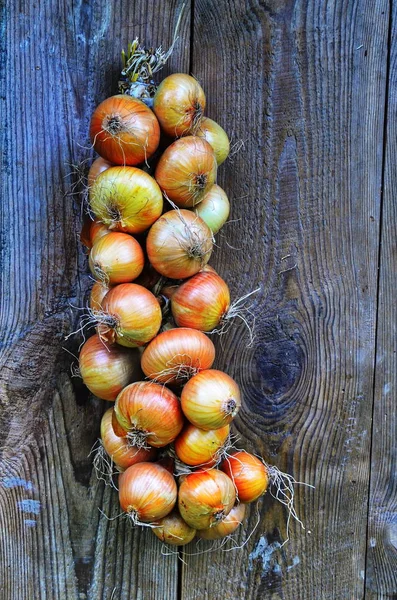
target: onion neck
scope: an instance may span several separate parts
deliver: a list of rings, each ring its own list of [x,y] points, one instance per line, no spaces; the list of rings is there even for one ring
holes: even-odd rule
[[[133,506],[129,505],[127,508],[126,513],[128,517],[129,518],[130,518],[133,524],[133,525],[137,525],[139,522],[139,517],[138,512]]]
[[[224,508],[223,507],[221,508],[217,508],[216,512],[213,513],[211,522],[210,527],[213,527],[217,525],[224,520],[225,516],[226,516]]]
[[[236,401],[232,396],[225,401],[223,408],[223,411],[225,415],[234,417],[237,413],[237,403]]]
[[[105,117],[102,122],[102,129],[110,135],[113,136],[117,136],[123,129],[123,123],[120,115],[116,114],[112,114]]]

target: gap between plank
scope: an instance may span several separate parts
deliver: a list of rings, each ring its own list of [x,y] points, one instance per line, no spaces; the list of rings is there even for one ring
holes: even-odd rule
[[[372,464],[374,427],[375,396],[377,372],[376,368],[377,364],[378,344],[379,314],[380,278],[381,256],[383,225],[384,190],[385,180],[387,140],[388,118],[388,107],[390,80],[390,72],[391,52],[392,34],[393,8],[392,4],[393,0],[389,0],[389,19],[386,60],[386,76],[385,91],[384,112],[383,135],[382,161],[381,170],[381,189],[380,198],[379,221],[378,255],[377,268],[377,282],[375,312],[375,338],[374,342],[375,348],[374,354],[372,396],[372,410],[369,461],[369,478],[367,510],[366,541],[364,571],[364,600],[367,596],[367,570],[368,548],[369,526],[371,492],[372,476],[371,464]]]

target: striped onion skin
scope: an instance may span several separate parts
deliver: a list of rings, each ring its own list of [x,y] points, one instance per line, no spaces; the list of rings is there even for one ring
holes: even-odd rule
[[[214,369],[200,371],[187,382],[182,391],[181,398],[181,404],[183,412],[189,421],[195,426],[206,430],[217,429],[231,423],[233,419],[237,414],[241,406],[241,398],[238,384],[227,374]]]
[[[164,386],[151,382],[136,382],[123,389],[117,398],[114,408],[116,418],[121,427],[127,431],[127,436],[141,441],[142,445],[150,445],[156,447],[162,447],[174,441],[183,427],[184,419],[179,400],[173,392]]]
[[[156,336],[148,345],[143,353],[141,360],[141,367],[147,377],[159,383],[174,384],[184,383],[191,377],[202,370],[211,368],[215,358],[215,347],[211,340],[202,332],[188,328],[175,328],[163,332]]]
[[[208,540],[214,540],[223,538],[234,533],[241,524],[244,518],[246,510],[246,505],[241,503],[234,506],[228,515],[225,516],[219,523],[208,529],[200,530],[197,533],[199,537]]]
[[[191,424],[187,424],[175,441],[174,446],[177,457],[185,464],[191,466],[198,466],[209,467],[216,463],[219,452],[227,440],[230,430],[229,424],[223,427],[215,430],[206,430],[200,429]]]
[[[134,523],[149,523],[162,518],[171,512],[176,503],[177,497],[177,486],[174,477],[163,467],[155,463],[149,463],[141,462],[130,467],[119,476],[119,499],[121,508],[130,516]]]
[[[200,330],[200,331],[209,332],[217,328],[220,324],[230,305],[230,292],[226,283],[220,276],[213,272],[207,271],[201,271],[181,284],[176,290],[171,298],[171,307],[173,316],[176,323],[179,327],[188,327]]]
[[[230,478],[226,476],[223,472],[215,469],[204,471],[200,471],[187,475],[183,480],[180,486],[178,496],[178,507],[181,515],[185,522],[193,528],[198,529],[207,529],[216,525],[223,520],[225,516],[229,514],[235,503],[236,496],[234,486]]]

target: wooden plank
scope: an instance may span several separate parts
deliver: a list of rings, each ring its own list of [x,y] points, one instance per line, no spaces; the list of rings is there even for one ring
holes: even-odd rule
[[[363,597],[364,583],[372,398],[383,129],[388,20],[388,1],[323,2],[283,0],[221,3],[210,0],[195,1],[192,73],[202,82],[208,97],[208,113],[244,144],[244,149],[220,170],[220,183],[231,196],[233,222],[225,231],[232,249],[221,235],[214,265],[231,284],[235,298],[262,285],[253,306],[257,315],[255,343],[249,348],[242,323],[218,343],[217,366],[238,379],[244,393],[244,404],[235,428],[241,438],[239,445],[262,454],[270,462],[317,487],[315,491],[298,487],[296,506],[307,528],[292,527],[290,543],[280,548],[286,537],[284,512],[268,498],[259,503],[261,522],[248,543],[241,551],[187,556],[198,548],[187,549],[182,577],[182,598],[192,600],[259,598],[350,600]],[[244,535],[252,531],[257,517],[253,508]]]
[[[145,531],[135,533],[124,520],[107,521],[98,511],[100,507],[112,518],[118,511],[117,495],[95,480],[88,454],[98,434],[99,421],[106,404],[89,397],[78,382],[72,382],[69,373],[70,358],[62,349],[65,334],[76,328],[78,313],[69,306],[83,306],[90,283],[86,258],[76,237],[80,228],[80,209],[68,193],[73,182],[69,167],[93,155],[88,146],[88,126],[91,112],[99,101],[116,91],[120,49],[137,35],[149,45],[170,44],[182,1],[166,0],[152,4],[141,1],[29,1],[20,0],[4,4],[2,13],[4,30],[2,59],[1,123],[3,171],[1,217],[1,301],[0,326],[2,333],[0,380],[1,391],[0,414],[0,577],[2,593],[7,600],[114,598],[167,599],[176,597],[178,580],[176,557],[161,558],[157,541]],[[181,40],[167,68],[173,71],[189,69],[190,7],[186,7],[181,28]],[[76,352],[80,340],[75,340],[68,348]]]
[[[396,247],[397,231],[397,206],[395,201],[397,192],[396,142],[397,124],[397,42],[393,33],[397,20],[397,5],[393,3],[390,30],[390,47],[385,148],[381,248],[380,259],[375,384],[372,438],[371,471],[371,486],[367,546],[366,576],[365,580],[367,600],[397,598],[397,483],[396,460],[397,422],[396,409],[397,381],[396,364],[397,342],[397,308],[395,300],[395,292],[397,285],[397,251]]]

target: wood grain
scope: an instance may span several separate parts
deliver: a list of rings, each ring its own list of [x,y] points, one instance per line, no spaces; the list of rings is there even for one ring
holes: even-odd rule
[[[396,361],[397,349],[397,307],[395,299],[395,292],[397,285],[397,208],[396,203],[397,185],[396,150],[397,118],[397,42],[393,33],[397,17],[397,7],[394,3],[391,23],[387,115],[386,125],[381,248],[379,278],[378,311],[375,382],[371,463],[371,489],[368,526],[366,572],[365,582],[366,588],[365,598],[369,600],[388,600],[397,598],[397,481],[396,458],[397,424],[396,409],[397,381]]]
[[[315,492],[302,486],[297,488],[297,509],[307,528],[292,527],[290,544],[280,547],[286,538],[285,513],[268,498],[259,507],[262,520],[247,545],[241,551],[187,557],[182,579],[182,598],[221,600],[228,598],[339,599],[363,598],[364,584],[374,350],[383,130],[388,22],[388,3],[289,1],[215,3],[210,0],[195,1],[192,69],[207,91],[209,116],[217,120],[245,146],[221,171],[219,181],[231,197],[233,222],[226,231],[231,248],[221,236],[215,267],[232,285],[235,297],[262,286],[252,303],[256,316],[256,342],[249,348],[242,323],[218,344],[217,366],[231,374],[242,386],[245,404],[235,425],[243,445],[264,455],[269,462],[316,486]],[[251,531],[255,522],[254,510],[245,531]]]
[[[268,495],[252,508],[238,541],[253,533],[243,550],[210,552],[208,543],[191,544],[183,554],[184,566],[173,553],[163,556],[158,542],[149,530],[135,530],[119,516],[117,493],[96,480],[88,454],[98,434],[100,417],[108,404],[93,398],[69,370],[71,359],[61,346],[77,354],[80,339],[63,340],[78,324],[78,308],[84,304],[90,284],[87,261],[78,242],[81,214],[72,166],[92,157],[87,135],[90,114],[99,101],[116,91],[120,49],[137,35],[149,45],[169,44],[183,0],[140,1],[70,0],[4,1],[1,10],[0,140],[3,172],[0,212],[0,578],[3,600],[220,600],[249,598],[295,600],[389,599],[396,597],[394,411],[395,369],[395,185],[396,43],[392,37],[389,84],[386,88],[389,0],[337,0],[327,3],[310,0],[195,1],[192,31],[190,3],[186,3],[178,45],[163,73],[191,70],[207,91],[208,115],[219,122],[243,148],[220,169],[219,180],[232,201],[232,220],[219,235],[214,265],[230,284],[234,298],[260,287],[250,301],[256,319],[253,345],[241,322],[217,343],[217,366],[236,378],[244,393],[244,406],[234,428],[243,446],[316,488],[297,487],[296,506],[307,530],[292,524],[289,543],[282,546],[286,538],[286,512]],[[380,234],[382,243],[377,330],[378,250]],[[382,178],[384,182],[383,226],[380,230]],[[383,155],[385,129],[387,133],[386,164]],[[371,484],[368,533],[367,516],[370,478]],[[373,384],[376,341],[376,380]]]
[[[1,92],[1,132],[3,169],[1,217],[1,298],[0,327],[2,332],[0,382],[1,390],[0,413],[0,578],[3,597],[9,600],[111,598],[167,599],[176,597],[178,581],[176,556],[160,557],[158,540],[152,540],[150,531],[135,532],[125,520],[109,521],[99,513],[98,507],[111,517],[117,514],[117,495],[97,482],[92,472],[90,449],[98,434],[99,421],[106,404],[88,396],[80,382],[70,380],[70,357],[62,348],[63,344],[76,354],[80,339],[65,343],[64,335],[76,328],[79,312],[70,306],[83,307],[90,283],[87,262],[77,238],[81,223],[80,207],[70,192],[75,182],[71,166],[93,156],[88,144],[88,125],[92,109],[103,99],[116,91],[120,49],[137,35],[149,45],[170,44],[182,1],[164,1],[149,6],[143,2],[78,0],[25,2],[5,2],[2,12],[3,42]],[[190,6],[185,7],[178,46],[165,71],[189,70]]]

